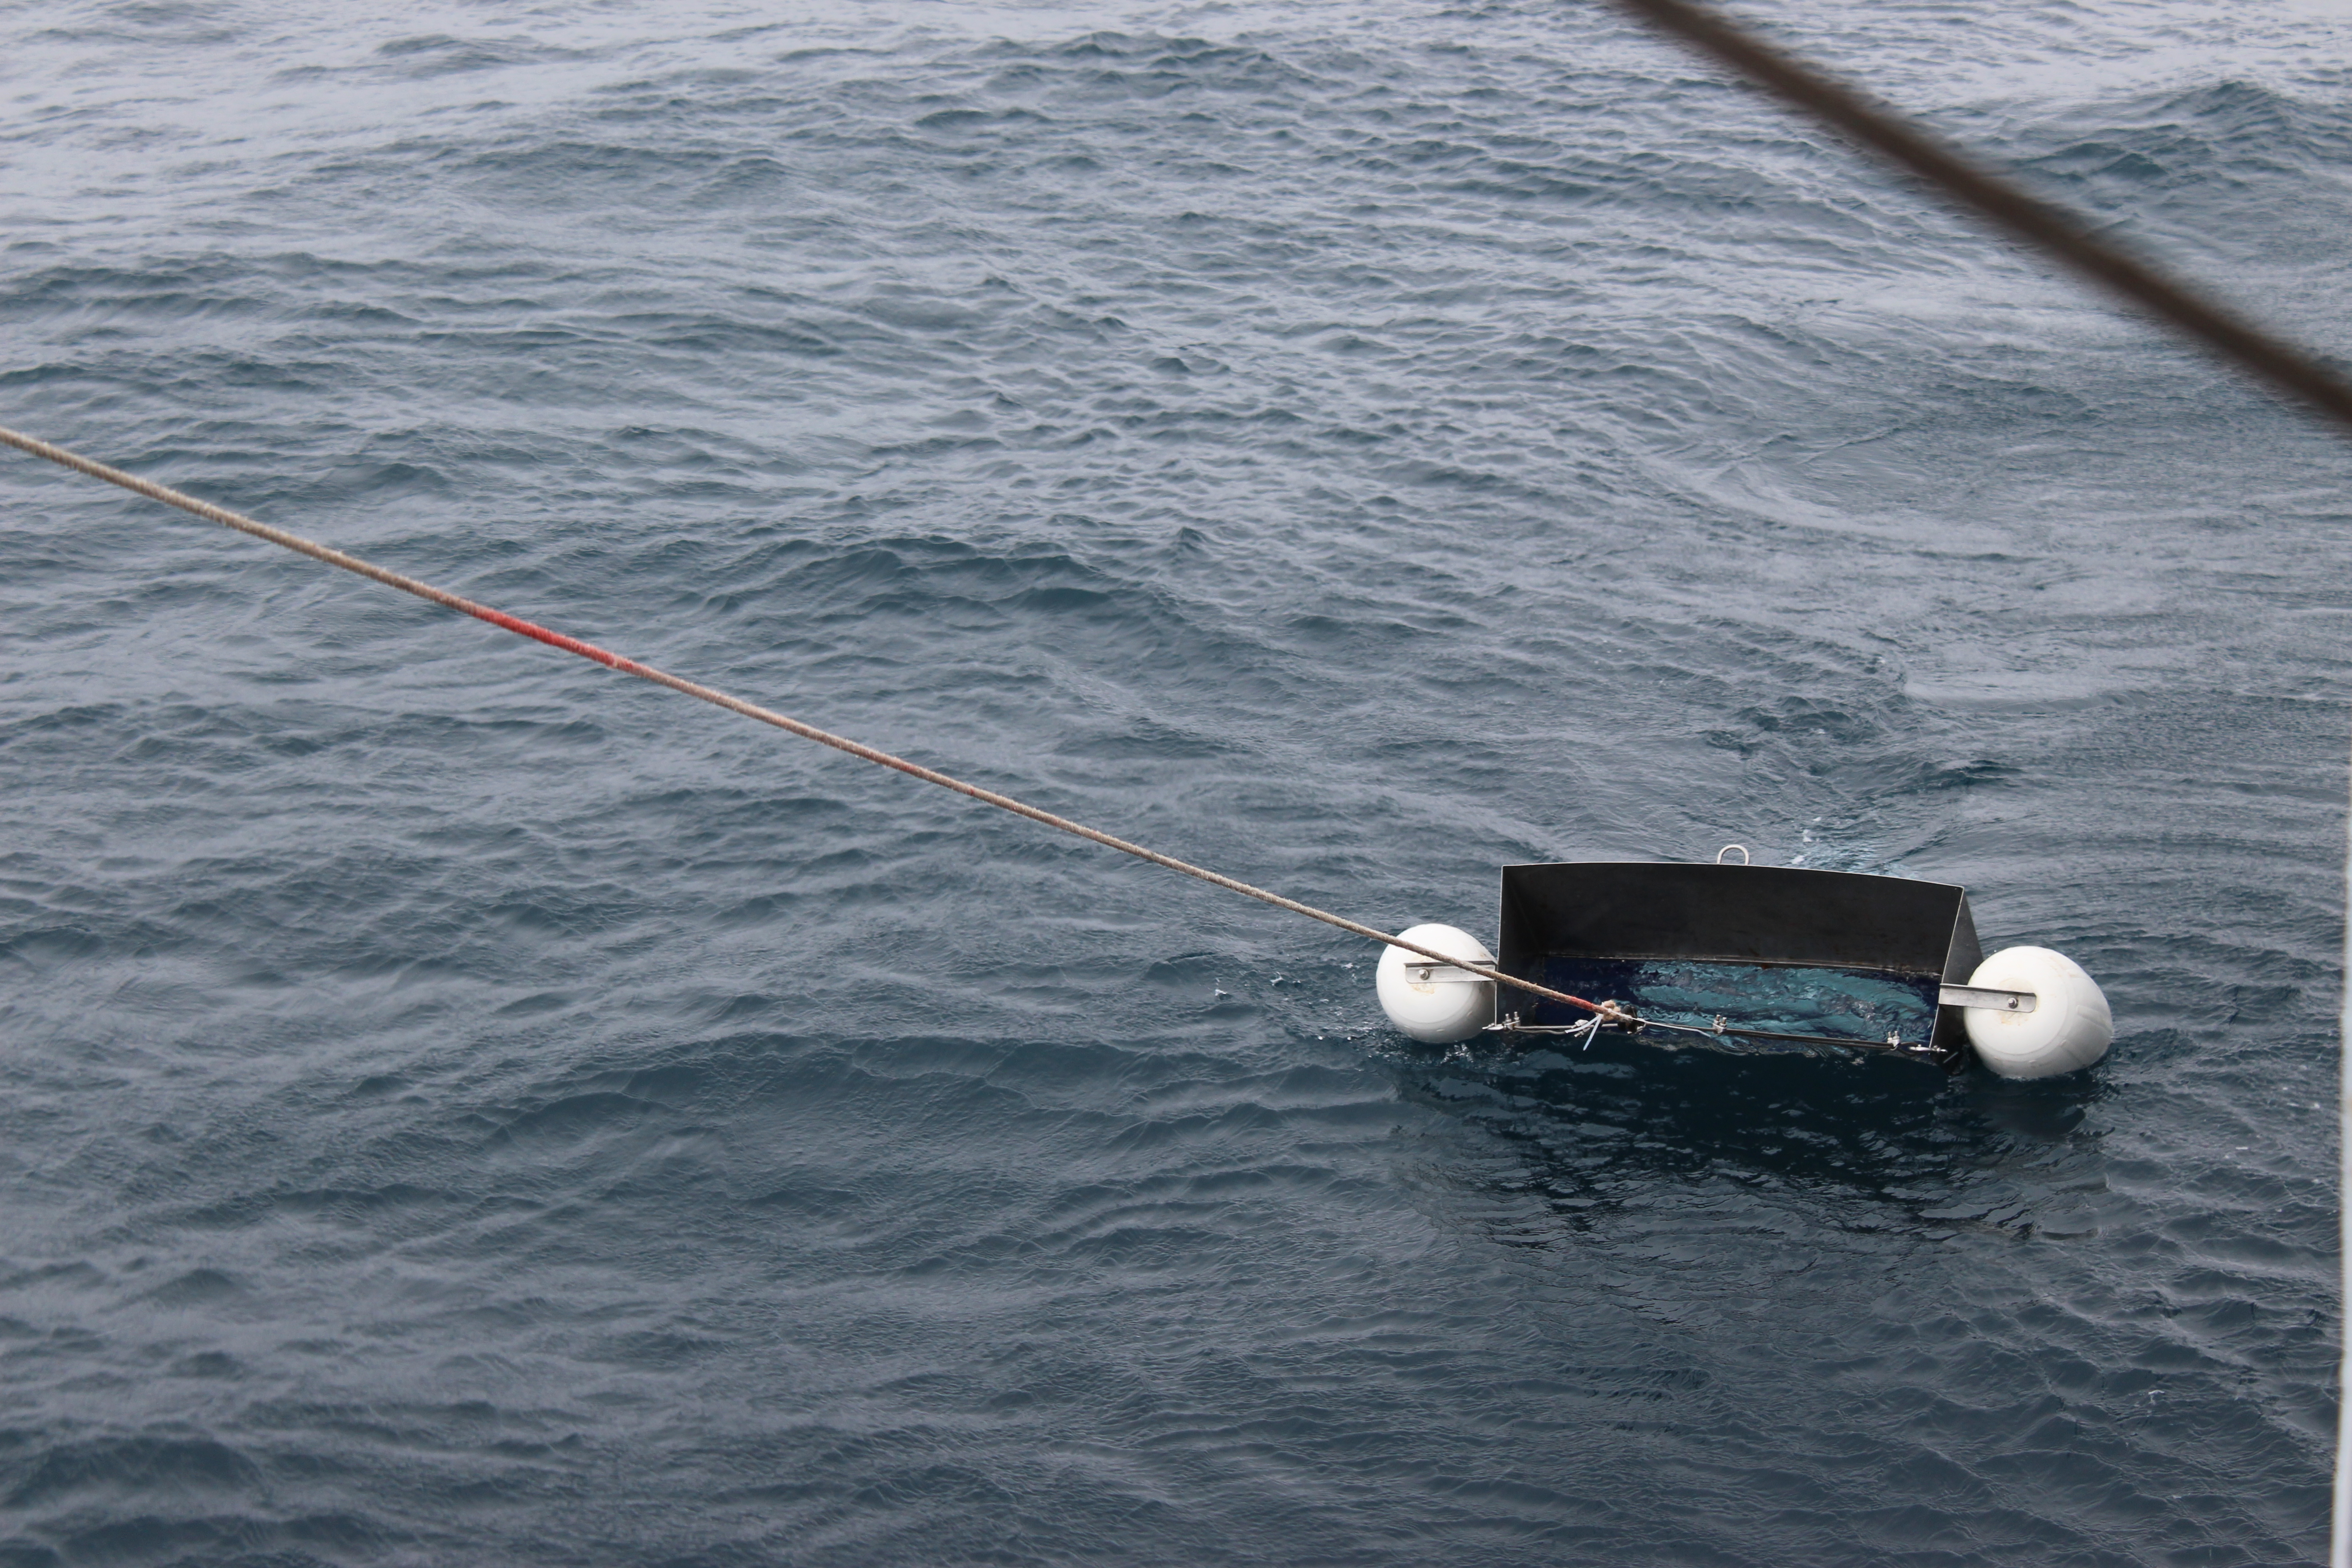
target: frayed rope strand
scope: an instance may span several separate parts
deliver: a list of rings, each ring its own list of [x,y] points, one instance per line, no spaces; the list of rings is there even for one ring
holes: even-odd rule
[[[527,621],[298,535],[14,430],[0,426],[0,443],[542,643],[1059,830],[1377,942],[1397,947],[1492,981],[1625,1025],[1640,1022],[1612,1004],[1597,1004],[1492,969],[1478,965],[1112,836],[718,690]]]

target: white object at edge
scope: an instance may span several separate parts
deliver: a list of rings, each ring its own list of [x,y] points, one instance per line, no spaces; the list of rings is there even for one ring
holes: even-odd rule
[[[1449,1044],[1471,1037],[1495,1020],[1496,983],[1393,945],[1385,947],[1377,968],[1376,987],[1381,1005],[1392,1024],[1404,1034],[1424,1043]],[[1484,944],[1460,929],[1435,923],[1418,925],[1400,933],[1401,938],[1462,961],[1493,967],[1496,959]]]
[[[2035,1079],[2059,1075],[2089,1066],[2105,1057],[2114,1036],[2111,1011],[2104,994],[2079,965],[2054,951],[2032,945],[2004,949],[1982,962],[1969,980],[1971,986],[2033,993],[2037,1001],[2030,1014],[1970,1006],[1964,1012],[1969,1037],[1979,1058],[1995,1074],[2012,1079]]]

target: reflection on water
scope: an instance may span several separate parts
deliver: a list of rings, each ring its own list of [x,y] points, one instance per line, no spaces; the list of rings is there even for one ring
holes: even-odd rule
[[[1583,1228],[1597,1204],[1696,1179],[1851,1198],[1914,1216],[1941,1209],[1957,1191],[1993,1173],[2033,1166],[2027,1187],[2080,1186],[2096,1151],[2078,1131],[2089,1104],[2104,1091],[2089,1076],[2018,1084],[1973,1071],[1952,1077],[1927,1064],[1879,1055],[1690,1052],[1605,1033],[1588,1050],[1548,1044],[1530,1049],[1478,1046],[1406,1058],[1398,1075],[1401,1095],[1473,1122],[1507,1141],[1524,1163],[1511,1182],[1532,1181],[1572,1227]]]

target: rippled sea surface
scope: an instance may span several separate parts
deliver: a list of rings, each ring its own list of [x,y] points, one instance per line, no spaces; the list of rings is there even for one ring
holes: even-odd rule
[[[0,479],[0,1563],[2281,1563],[2323,1549],[2336,1345],[2333,1115],[2348,716],[2344,647],[2352,447],[1594,5],[484,5],[26,3],[0,59],[0,420],[1081,819],[1387,928],[1437,919],[1492,937],[1501,863],[1715,854],[1962,882],[1988,942],[2056,946],[2104,982],[2119,1034],[2095,1073],[2023,1086],[1885,1063],[1414,1047],[1381,1022],[1366,945],[495,631],[11,453]],[[2352,356],[2352,16],[2314,2],[1774,3],[1749,16],[2325,353]]]

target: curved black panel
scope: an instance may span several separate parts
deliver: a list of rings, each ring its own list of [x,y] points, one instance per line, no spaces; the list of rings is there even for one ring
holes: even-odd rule
[[[1896,878],[1791,868],[1624,862],[1514,865],[1503,868],[1498,953],[1505,972],[1540,981],[1553,959],[1667,960],[1864,970],[1921,979],[1965,981],[1982,958],[1965,890],[1958,886]],[[1965,1058],[1965,1036],[1957,1009],[1940,1009],[1933,1042],[1948,1063]]]

